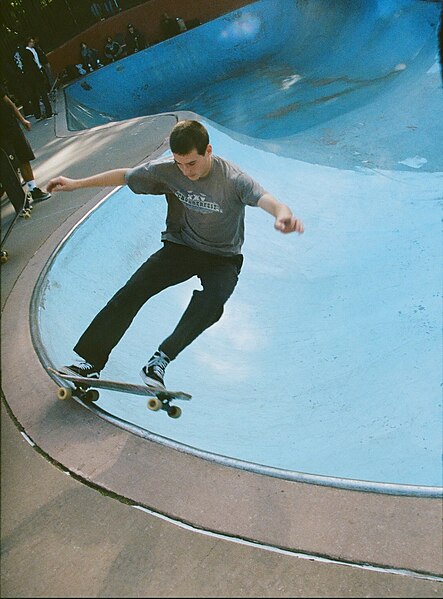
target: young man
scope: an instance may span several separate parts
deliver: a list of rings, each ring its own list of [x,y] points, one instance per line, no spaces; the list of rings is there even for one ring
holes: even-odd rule
[[[40,99],[42,100],[45,110],[45,116],[42,118],[49,118],[53,116],[53,112],[47,91],[47,78],[43,66],[40,62],[40,58],[35,46],[36,46],[35,39],[28,36],[25,49],[23,52],[24,74],[26,83],[32,106],[33,114],[37,120],[42,119],[40,104]]]
[[[61,369],[65,373],[97,378],[107,361],[111,351],[118,343],[139,310],[149,298],[170,286],[183,282],[196,275],[201,280],[202,290],[193,292],[192,299],[177,326],[170,336],[163,341],[139,374],[148,386],[164,387],[165,366],[205,330],[220,319],[224,305],[235,288],[243,261],[240,251],[244,240],[245,205],[258,206],[275,217],[274,227],[283,233],[304,232],[304,224],[293,215],[289,207],[281,203],[235,165],[213,154],[206,128],[197,121],[188,120],[177,123],[170,135],[169,142],[173,156],[149,162],[133,169],[116,169],[78,180],[58,177],[49,182],[47,191],[69,191],[83,187],[128,185],[136,194],[165,194],[168,202],[166,230],[162,235],[163,247],[149,258],[98,314],[81,337],[73,350],[84,360]]]

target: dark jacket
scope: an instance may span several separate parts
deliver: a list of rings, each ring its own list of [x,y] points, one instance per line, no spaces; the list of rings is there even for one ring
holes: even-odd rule
[[[34,56],[31,50],[25,48],[22,53],[24,70],[25,77],[30,81],[39,82],[44,78],[44,74],[35,61]]]

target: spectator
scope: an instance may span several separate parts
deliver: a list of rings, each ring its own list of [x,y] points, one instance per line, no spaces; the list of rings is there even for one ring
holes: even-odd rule
[[[123,56],[124,49],[122,47],[116,40],[113,40],[111,36],[108,36],[106,42],[104,50],[105,57],[111,62],[113,62]]]
[[[165,38],[168,38],[174,36],[187,30],[186,24],[182,18],[178,17],[174,18],[169,16],[167,12],[164,12],[161,19],[161,28]]]
[[[127,54],[132,54],[138,51],[145,49],[146,46],[145,39],[142,33],[131,24],[127,24],[127,32],[125,38],[126,48]]]
[[[178,33],[181,33],[187,31],[187,27],[184,20],[180,17],[176,17],[175,22],[176,20],[176,26],[178,30]]]
[[[23,60],[25,77],[31,101],[33,113],[36,119],[47,118],[51,117],[53,114],[52,108],[47,93],[47,79],[40,62],[38,54],[35,48],[35,41],[33,37],[27,38],[27,44],[23,56]],[[40,100],[42,100],[45,110],[45,116],[42,117],[40,106]]]
[[[17,121],[29,130],[31,129],[31,123],[25,119],[17,107],[8,96],[4,85],[0,83],[0,147],[5,150],[7,155],[12,155],[17,159],[21,174],[24,180],[28,190],[31,194],[33,201],[42,201],[50,198],[51,194],[43,191],[36,186],[33,170],[30,163],[35,157],[31,147],[20,126]]]
[[[23,56],[24,48],[21,44],[17,44],[14,52],[9,70],[7,73],[7,77],[9,86],[20,103],[22,103],[25,117],[32,115],[32,109],[31,98],[25,74],[25,69]]]
[[[167,12],[164,12],[161,19],[161,23],[160,23],[163,34],[166,39],[172,37],[178,33],[175,20],[169,16]]]
[[[103,66],[100,62],[98,56],[98,52],[95,48],[91,48],[84,42],[80,42],[80,52],[82,67],[86,72],[90,72],[99,68]]]

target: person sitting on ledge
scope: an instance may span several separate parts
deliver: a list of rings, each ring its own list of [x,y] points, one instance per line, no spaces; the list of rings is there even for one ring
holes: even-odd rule
[[[123,57],[124,53],[124,48],[115,40],[113,40],[111,36],[108,36],[106,42],[104,50],[104,54],[108,61],[113,62],[118,59]]]
[[[103,66],[100,62],[98,57],[98,53],[96,49],[90,47],[84,42],[80,42],[80,50],[81,60],[83,68],[86,72],[95,70]]]

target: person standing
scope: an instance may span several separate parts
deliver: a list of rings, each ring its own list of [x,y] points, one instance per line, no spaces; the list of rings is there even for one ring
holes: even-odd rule
[[[36,186],[33,170],[30,162],[35,159],[34,153],[19,124],[19,121],[26,129],[31,130],[31,123],[25,119],[17,107],[12,101],[7,94],[4,85],[0,83],[0,145],[8,155],[13,155],[17,160],[20,172],[25,182],[27,189],[31,194],[32,200],[36,202],[47,200],[51,197],[50,193],[44,192]]]
[[[8,88],[19,102],[23,105],[24,115],[26,117],[33,114],[33,110],[25,72],[25,68],[23,54],[25,50],[24,45],[17,43],[12,56],[12,60],[6,64],[10,67],[7,73]]]
[[[42,118],[50,118],[53,114],[52,108],[48,97],[47,88],[47,80],[35,46],[35,40],[32,36],[26,39],[26,46],[23,55],[24,70],[26,82],[28,87],[30,96],[33,113],[36,119],[42,119],[40,104],[40,100],[42,101],[45,109],[45,116]]]

